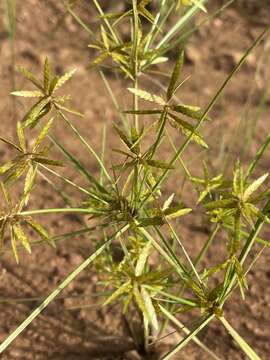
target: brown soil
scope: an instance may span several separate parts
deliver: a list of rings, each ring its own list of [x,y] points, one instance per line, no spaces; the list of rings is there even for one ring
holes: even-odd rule
[[[117,306],[103,308],[99,306],[100,299],[91,295],[96,289],[97,277],[89,267],[63,293],[60,298],[53,302],[11,345],[2,356],[3,360],[27,359],[34,360],[139,359],[134,343]],[[78,69],[76,76],[67,88],[73,99],[73,107],[85,113],[85,120],[73,118],[78,128],[96,149],[100,149],[103,124],[110,125],[117,117],[103,84],[96,72],[85,70],[91,55],[87,47],[89,41],[87,36],[69,15],[64,15],[61,3],[53,0],[28,0],[18,4],[18,19],[16,42],[16,63],[24,66],[39,74],[46,54],[59,73],[74,67]],[[228,9],[218,18],[202,27],[190,40],[187,50],[187,64],[185,72],[192,75],[181,94],[181,100],[205,106],[220,84],[255,38],[270,23],[270,10],[267,1],[240,2]],[[31,256],[21,252],[21,264],[16,266],[11,251],[4,252],[1,260],[0,305],[0,341],[4,340],[7,336],[68,274],[82,262],[93,249],[92,243],[96,233],[86,237],[79,237],[61,241],[55,249],[45,246],[35,246]],[[221,141],[227,144],[243,113],[244,106],[249,98],[249,105],[245,112],[246,120],[234,147],[234,155],[239,156],[247,124],[251,124],[269,75],[269,60],[257,71],[255,89],[250,100],[249,93],[254,83],[254,76],[261,54],[269,49],[269,40],[258,47],[250,56],[247,62],[231,83],[212,113],[215,120],[204,133],[211,146],[210,154],[215,160],[212,165],[218,167]],[[226,306],[225,311],[232,324],[265,360],[269,358],[269,309],[270,295],[268,285],[270,276],[269,267],[269,251],[265,250],[259,261],[247,277],[250,285],[245,303],[237,296],[233,296]],[[11,54],[7,33],[3,22],[4,12],[1,8],[0,19],[0,49],[1,53],[0,74],[0,111],[1,115],[0,132],[10,138],[15,135],[15,124],[25,110],[23,103],[16,101],[16,107],[9,94],[12,87],[11,77],[12,73]],[[214,322],[199,337],[223,359],[244,359],[245,357],[218,323]],[[62,124],[57,124],[54,129],[57,137],[97,175],[99,168],[73,137],[63,133]],[[62,207],[62,198],[52,194],[50,186],[42,179],[41,186],[35,192],[30,204],[31,208]],[[80,228],[79,220],[73,216],[41,217],[42,223],[48,226],[54,235]],[[187,249],[191,252],[197,252],[206,236],[204,228],[198,219],[197,224],[182,223],[184,237],[193,241],[187,241]],[[246,155],[245,161],[251,157],[270,129],[267,115],[270,108],[269,100],[262,115],[250,149]],[[175,359],[210,359],[195,345],[190,343],[180,355],[176,355]],[[77,9],[88,22],[95,22],[94,14],[89,10],[88,1],[80,0]],[[224,244],[215,242],[205,262],[215,262]],[[179,338],[173,335],[150,356],[158,359],[161,352],[167,349]],[[194,155],[192,146],[185,156],[195,171],[202,158]],[[112,85],[117,94],[124,95],[127,84],[111,79]],[[258,175],[269,171],[269,150],[258,168]],[[82,177],[71,170],[66,170],[65,175],[80,183]],[[1,163],[9,156],[6,147],[1,145],[0,151]],[[24,87],[23,78],[15,76],[16,88]],[[175,183],[168,181],[168,190],[175,188]],[[108,148],[115,142],[115,138],[110,136]],[[25,298],[27,302],[4,301]],[[184,194],[186,202],[192,202],[192,198]],[[86,306],[78,309],[72,309],[81,305]],[[214,9],[214,0],[209,8]]]

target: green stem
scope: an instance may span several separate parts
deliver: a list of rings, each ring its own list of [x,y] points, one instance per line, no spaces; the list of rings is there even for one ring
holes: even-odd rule
[[[255,157],[251,163],[247,171],[246,178],[247,178],[252,175],[258,163],[262,157],[264,153],[270,142],[270,134],[269,132],[265,141],[260,147],[257,152]]]
[[[168,252],[168,253],[164,250],[154,238],[150,235],[148,231],[147,231],[143,228],[139,228],[139,230],[144,237],[151,242],[156,249],[167,261],[176,271],[183,280],[185,274],[187,274],[186,271],[176,256],[171,250],[169,246],[164,239],[163,244],[166,248]]]
[[[156,29],[158,33],[158,23],[161,16],[161,12],[162,8],[165,4],[166,0],[162,0],[160,4],[160,7],[158,13],[156,15],[150,31],[149,36],[144,48],[144,53],[146,53],[154,39],[154,38],[153,34],[154,36]]]
[[[194,266],[197,266],[200,262],[202,258],[203,258],[216,235],[220,228],[220,224],[217,224],[214,229],[211,233],[208,238],[194,262]]]
[[[172,321],[175,325],[187,335],[188,335],[192,332],[183,324],[165,308],[163,306],[159,305],[160,310],[163,312],[168,319],[168,320]],[[200,341],[198,337],[194,336],[192,340],[195,343],[203,350],[213,359],[218,360],[220,360],[220,358],[215,355],[209,348]]]
[[[99,70],[99,73],[109,94],[110,96],[117,113],[121,119],[123,125],[126,131],[128,131],[129,127],[128,126],[127,119],[125,115],[121,110],[117,100],[109,83],[107,80],[107,79],[102,70]]]
[[[193,263],[183,245],[182,242],[173,228],[168,220],[167,219],[167,223],[171,232],[173,236],[174,237],[181,248],[181,249],[189,264],[193,272],[200,284],[202,284],[201,278],[200,277]]]
[[[77,208],[52,208],[48,209],[40,209],[27,211],[23,211],[15,215],[20,216],[27,216],[43,214],[60,213],[88,213],[89,215],[89,209]]]
[[[171,29],[167,33],[159,43],[156,47],[156,49],[160,49],[162,47],[180,30],[185,26],[188,20],[196,14],[199,10],[198,6],[194,5],[187,11],[185,15],[181,17]],[[207,1],[205,0],[201,2],[204,3]]]
[[[70,127],[80,140],[86,147],[89,151],[94,157],[97,161],[99,165],[103,171],[105,175],[110,182],[112,182],[112,180],[110,176],[100,158],[89,143],[85,140],[76,128],[68,119],[62,111],[58,110],[58,112],[60,115]]]
[[[133,96],[133,106],[135,111],[139,110],[138,109],[138,97],[137,95],[138,85],[137,70],[136,73],[134,83],[134,87],[136,90],[136,91]],[[138,132],[139,128],[138,119],[138,115],[136,114],[134,114],[134,125],[137,132]],[[136,64],[135,66],[137,67]]]
[[[60,174],[56,172],[50,168],[43,164],[39,164],[39,166],[43,168],[47,171],[54,175],[75,188],[80,191],[89,195],[92,194],[89,191],[76,184],[67,178]]]
[[[65,5],[63,0],[61,1],[67,11],[75,20],[91,37],[93,37],[95,36],[95,32],[94,32],[90,29],[89,25],[86,25],[86,24],[72,9],[70,5],[67,6]]]
[[[228,332],[249,358],[251,360],[262,360],[246,342],[236,331],[229,323],[224,317],[220,317],[219,319]]]
[[[198,266],[205,254],[210,245],[214,239],[217,233],[220,228],[220,225],[218,224],[211,233],[205,243],[201,249],[200,253],[199,253],[194,262],[194,267]],[[168,319],[165,319],[162,325],[160,332],[160,335],[166,328],[168,323]],[[180,289],[181,290],[177,292],[178,296],[181,296],[186,288],[186,287],[185,283]],[[172,306],[169,306],[169,311],[172,312],[173,312],[176,306],[176,304],[172,304]]]
[[[150,159],[153,157],[158,147],[159,146],[163,136],[166,123],[167,115],[167,111],[165,107],[160,117],[159,123],[159,127],[157,135],[157,137],[154,143],[151,147]]]
[[[167,360],[169,359],[183,348],[207,325],[213,319],[215,315],[211,314],[212,315],[209,315],[205,318],[201,320],[200,324],[192,331],[182,340],[170,351],[161,358],[161,360]]]
[[[104,22],[108,28],[111,33],[112,37],[114,38],[115,42],[119,44],[120,42],[117,35],[113,29],[110,23],[107,18],[106,18],[104,13],[102,9],[97,0],[93,0],[94,3],[98,11],[102,18],[103,18]]]

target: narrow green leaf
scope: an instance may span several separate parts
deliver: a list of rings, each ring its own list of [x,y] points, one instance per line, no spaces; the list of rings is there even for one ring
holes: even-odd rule
[[[73,109],[68,108],[59,104],[58,102],[57,104],[54,105],[59,109],[67,112],[80,117],[84,117],[85,116],[81,113]]]
[[[39,119],[47,114],[50,110],[49,104],[50,102],[50,98],[46,97],[47,98],[42,98],[39,102],[33,105],[33,106],[27,113],[24,117],[22,121],[23,127],[34,127],[37,123]]]
[[[243,300],[245,300],[245,292],[247,289],[247,284],[242,266],[238,260],[236,256],[235,256],[233,260],[234,264],[234,268],[236,273],[239,286],[241,294]]]
[[[26,151],[26,144],[24,132],[23,127],[21,123],[22,122],[17,122],[17,134],[19,141],[20,147],[25,153]]]
[[[17,265],[19,262],[19,258],[17,248],[16,239],[12,226],[10,226],[11,242],[13,252]]]
[[[108,49],[109,49],[110,45],[108,36],[103,26],[101,24],[101,35],[103,42],[105,48]]]
[[[167,316],[169,320],[170,320],[181,330],[188,335],[190,334],[190,330],[183,324],[174,316],[165,308],[163,306],[159,305],[160,310]],[[209,355],[212,359],[216,360],[220,360],[220,358],[213,353],[208,347],[201,342],[197,336],[194,336],[192,340],[196,344]]]
[[[141,276],[143,273],[147,259],[150,254],[151,248],[152,250],[152,246],[151,242],[148,242],[143,248],[140,253],[139,257],[136,264],[135,271],[135,275],[137,276]]]
[[[113,122],[113,126],[115,130],[124,144],[130,149],[131,149],[133,144],[132,143],[125,133],[114,123]]]
[[[155,19],[154,18],[150,12],[148,10],[141,6],[139,6],[138,9],[139,14],[149,21],[149,22],[153,24]]]
[[[44,63],[44,79],[43,77],[44,87],[45,93],[48,94],[50,83],[50,67],[49,62],[47,56]]]
[[[4,183],[2,182],[0,182],[1,188],[2,193],[7,204],[10,210],[11,208],[12,210],[12,201],[9,193]]]
[[[35,141],[32,151],[34,153],[36,152],[44,139],[48,133],[50,128],[52,125],[54,118],[53,118],[51,119],[50,119],[44,127],[43,127]]]
[[[113,292],[113,294],[107,298],[103,305],[105,306],[109,304],[120,297],[122,295],[129,292],[132,288],[131,289],[131,285],[130,281],[127,281],[127,282],[121,285],[117,290]]]
[[[16,162],[12,161],[10,161],[5,164],[1,166],[0,167],[0,175],[3,174],[4,174],[10,170],[16,165]]]
[[[128,88],[129,91],[134,94],[143,99],[147,101],[153,102],[159,105],[164,106],[166,105],[166,103],[164,99],[159,96],[152,94],[144,90],[142,90],[134,88]]]
[[[27,217],[25,220],[28,225],[41,237],[41,239],[49,243],[54,246],[54,243],[51,237],[43,226],[42,226],[30,217]]]
[[[148,110],[129,110],[123,111],[123,113],[139,115],[150,115],[161,114],[162,112],[162,110],[157,110],[159,109],[155,110],[150,109]]]
[[[243,199],[245,201],[247,201],[254,192],[261,186],[268,176],[268,173],[266,173],[256,180],[251,184],[248,186],[244,192]]]
[[[77,70],[76,68],[64,74],[63,76],[59,77],[54,88],[52,92],[53,93],[65,84],[74,74]]]
[[[139,287],[137,283],[134,283],[133,286],[133,293],[136,303],[138,306],[143,315],[150,321],[152,321],[151,320],[145,305],[144,300],[140,291]]]
[[[30,193],[34,185],[35,180],[36,178],[37,170],[37,166],[30,166],[28,171],[26,175],[24,187],[24,195],[25,199],[24,200],[24,204],[27,205],[29,198]]]
[[[147,159],[147,160],[144,161],[148,164],[146,165],[148,165],[155,168],[164,169],[174,169],[174,167],[164,162],[156,160]]]
[[[13,227],[14,234],[15,236],[21,243],[26,250],[27,251],[31,254],[31,249],[28,238],[27,237],[19,224],[15,224],[11,227]]]
[[[183,51],[179,53],[174,69],[170,80],[170,82],[167,91],[167,101],[169,101],[172,97],[174,95],[175,87],[176,89],[178,79],[180,74],[182,70],[184,59],[184,53]]]
[[[38,91],[34,91],[20,90],[22,91],[17,91],[11,92],[11,95],[15,96],[26,97],[34,98],[37,97],[42,97],[45,95],[42,92],[37,90]]]
[[[15,149],[20,152],[22,152],[22,149],[14,143],[11,141],[4,138],[0,136],[0,141],[1,141],[11,146]]]
[[[59,76],[55,76],[51,79],[48,92],[50,96],[51,95],[52,95],[55,89],[55,87],[59,79]]]
[[[206,317],[202,318],[199,324],[200,325],[197,325],[195,329],[190,331],[190,333],[182,340],[170,351],[161,358],[161,360],[167,360],[171,358],[183,348],[192,340],[193,340],[196,335],[214,318],[214,315],[212,314]]]
[[[172,219],[183,216],[191,212],[192,210],[193,209],[187,208],[183,208],[179,210],[179,208],[177,211],[177,208],[170,208],[165,211],[164,212],[165,215],[167,219]]]
[[[243,350],[250,360],[262,360],[255,352],[246,342],[237,332],[229,323],[224,317],[220,317],[219,319],[224,326],[228,332],[233,338],[240,347]]]
[[[30,81],[38,88],[42,91],[43,91],[43,87],[41,83],[36,78],[33,74],[26,69],[22,67],[18,67],[18,71],[26,78]]]
[[[142,297],[144,302],[147,313],[149,318],[148,319],[152,325],[155,330],[158,330],[158,321],[156,312],[152,302],[152,300],[147,290],[143,287],[142,286],[141,293]]]
[[[37,156],[33,156],[32,160],[35,162],[47,165],[62,167],[65,165],[62,162],[46,158],[46,157]]]
[[[229,209],[234,207],[236,203],[237,202],[233,199],[221,199],[223,200],[219,200],[208,202],[205,206],[207,210],[212,210],[222,208],[226,209],[227,208]]]
[[[174,111],[182,114],[192,118],[193,119],[200,120],[202,116],[204,111],[199,107],[195,106],[185,105],[172,105],[170,108]],[[204,117],[206,118],[204,120],[208,121],[212,120],[208,117]]]

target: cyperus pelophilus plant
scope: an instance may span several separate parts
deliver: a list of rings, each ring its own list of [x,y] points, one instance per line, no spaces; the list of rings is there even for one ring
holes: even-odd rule
[[[244,262],[263,224],[268,221],[267,213],[270,203],[262,208],[257,204],[270,198],[268,190],[255,197],[255,192],[266,178],[266,174],[252,183],[237,164],[232,181],[221,174],[211,177],[205,165],[203,178],[194,176],[182,156],[189,143],[194,142],[207,149],[209,145],[202,135],[203,124],[210,124],[208,115],[229,81],[240,67],[248,54],[265,35],[260,36],[247,52],[224,82],[205,109],[184,104],[178,98],[178,90],[183,91],[186,79],[179,81],[183,63],[183,52],[180,51],[165,94],[143,90],[139,81],[142,75],[150,75],[150,81],[163,73],[152,70],[156,64],[168,60],[164,55],[171,49],[177,49],[181,41],[180,30],[204,2],[195,0],[179,1],[159,1],[157,7],[150,7],[150,0],[128,0],[128,9],[119,14],[105,14],[98,0],[92,0],[101,21],[100,34],[92,36],[92,47],[100,53],[91,65],[97,65],[119,115],[116,120],[124,118],[124,131],[117,122],[114,127],[123,147],[112,150],[122,157],[119,163],[112,163],[109,170],[103,156],[99,156],[66,116],[63,111],[73,112],[64,106],[67,96],[58,96],[56,92],[71,76],[73,71],[59,78],[51,74],[48,61],[45,61],[43,78],[41,82],[26,70],[21,71],[34,84],[37,90],[15,92],[14,95],[36,97],[37,101],[26,114],[18,126],[19,144],[5,140],[19,155],[1,169],[4,174],[4,193],[8,199],[8,192],[5,185],[12,186],[16,180],[26,174],[25,188],[21,202],[1,214],[1,230],[12,225],[12,246],[19,242],[29,251],[30,247],[22,226],[29,225],[29,216],[45,213],[70,213],[83,214],[98,223],[93,230],[103,230],[100,239],[95,243],[96,248],[47,298],[0,347],[0,352],[80,273],[95,260],[102,283],[106,288],[104,303],[119,302],[125,314],[133,304],[139,313],[145,337],[146,351],[150,341],[158,341],[169,320],[187,335],[162,358],[169,359],[191,340],[201,347],[211,358],[218,359],[195,335],[213,319],[219,319],[245,352],[252,359],[259,359],[254,352],[232,328],[225,319],[223,305],[235,288],[240,287],[243,294],[246,286],[245,277],[249,270]],[[23,138],[24,131],[41,124],[40,120],[51,112],[61,117],[97,162],[100,172],[99,179],[74,155],[53,136],[49,138],[84,178],[80,186],[53,168],[46,148],[37,143],[45,140],[46,132],[51,126],[52,120],[48,121],[32,148]],[[63,208],[23,211],[38,172],[45,170],[84,195],[84,202],[76,196],[71,197],[72,204],[80,204],[75,208],[66,201]],[[185,240],[185,230],[178,218],[191,216],[196,212],[204,215],[209,236],[196,257],[186,249],[186,241],[193,241],[193,233]],[[174,194],[167,194],[164,182],[177,166],[179,160],[185,176],[193,185],[199,196],[194,206],[180,196],[177,188]],[[221,228],[226,230],[227,248],[225,259],[202,270],[198,266],[213,240],[219,237]],[[120,105],[102,69],[108,67],[117,79],[121,75],[133,97],[133,106],[124,112],[119,111],[125,107]],[[164,159],[161,150],[162,143],[168,140],[167,124],[180,131],[172,159]],[[180,5],[192,6],[169,31],[163,32],[167,17]],[[180,323],[179,315],[189,311],[190,319],[194,314],[198,314],[198,321],[193,322],[190,329]],[[121,34],[121,27],[124,21],[130,26],[130,33]],[[148,109],[140,108],[140,98],[152,104]],[[255,164],[259,161],[268,143],[257,153]],[[149,117],[152,124],[146,128],[142,115]],[[115,247],[119,247],[121,255],[117,260],[113,252]],[[151,134],[151,143],[145,137]]]

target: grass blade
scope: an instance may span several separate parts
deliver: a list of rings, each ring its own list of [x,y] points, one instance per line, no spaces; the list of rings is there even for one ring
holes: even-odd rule
[[[172,321],[176,326],[186,334],[189,335],[191,331],[174,316],[167,310],[163,307],[164,306],[159,305],[160,310],[162,311],[164,315],[168,317],[168,319]],[[199,337],[194,336],[192,340],[195,343],[203,350],[213,359],[218,360],[222,360],[217,356],[205,345],[197,338]]]
[[[160,49],[160,48],[168,43],[170,39],[176,35],[189,21],[199,10],[198,6],[196,5],[194,5],[187,11],[185,15],[181,17],[171,29],[171,30],[167,32],[167,33],[159,43],[156,47],[156,49]],[[206,0],[205,0],[201,2],[203,3],[202,4],[206,3]]]
[[[224,326],[228,332],[245,353],[248,357],[249,359],[254,360],[262,360],[254,351],[246,342],[237,332],[229,323],[224,317],[220,317],[219,319]]]
[[[178,352],[182,349],[192,340],[193,340],[196,335],[213,319],[215,315],[211,314],[201,320],[200,324],[193,330],[182,340],[170,351],[161,358],[161,360],[167,360],[169,359]]]

